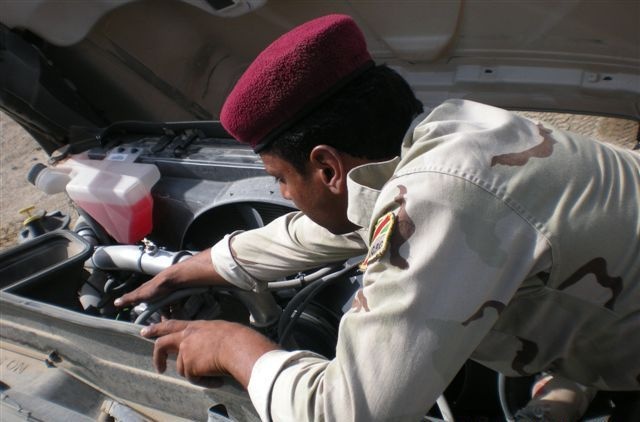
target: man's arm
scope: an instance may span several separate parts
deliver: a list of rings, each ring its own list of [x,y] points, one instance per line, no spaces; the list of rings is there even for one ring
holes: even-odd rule
[[[264,227],[225,237],[213,247],[168,268],[135,290],[116,300],[115,305],[120,307],[158,299],[180,288],[216,285],[231,285],[248,290],[255,288],[259,282],[277,280],[289,275],[328,263],[338,262],[362,254],[366,251],[362,237],[356,232],[343,235],[333,235],[307,218],[301,213],[295,212],[280,217]]]
[[[280,280],[287,276],[323,265],[339,262],[366,253],[366,244],[363,238],[365,231],[361,230],[341,235],[335,235],[317,224],[300,212],[293,212],[280,217],[264,227],[250,231],[242,232],[216,244],[213,249],[212,256],[219,273],[226,279],[242,288],[252,289],[260,282]]]
[[[153,363],[158,372],[163,373],[166,369],[166,360],[171,353],[176,355],[177,373],[191,381],[196,381],[200,377],[209,376],[229,375],[236,379],[243,387],[247,388],[254,364],[261,356],[270,351],[279,349],[277,345],[259,333],[243,325],[224,321],[187,321],[171,320],[144,328],[141,333],[144,337],[151,338],[158,337],[154,346]]]
[[[210,248],[195,255],[191,258],[170,266],[136,289],[131,292],[124,295],[114,301],[115,306],[122,307],[132,305],[142,302],[155,300],[163,297],[175,290],[188,287],[192,287],[216,285],[222,285],[227,284],[227,281],[219,275],[211,261]]]

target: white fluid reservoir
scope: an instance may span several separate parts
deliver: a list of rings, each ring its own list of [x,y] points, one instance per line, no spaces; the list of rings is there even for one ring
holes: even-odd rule
[[[66,190],[70,198],[100,224],[117,242],[126,244],[135,243],[152,231],[153,200],[151,194],[151,189],[161,176],[156,165],[132,162],[137,158],[137,154],[133,154],[125,152],[111,153],[103,160],[91,160],[84,154],[74,156],[55,168],[62,170],[69,170],[70,179],[66,186]]]

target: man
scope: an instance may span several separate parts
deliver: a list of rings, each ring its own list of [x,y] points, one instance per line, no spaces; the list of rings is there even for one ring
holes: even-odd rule
[[[637,195],[640,190],[640,159],[636,155],[569,134],[489,106],[453,99],[411,123],[422,108],[405,82],[389,68],[373,65],[360,30],[348,16],[331,15],[308,22],[279,38],[256,58],[227,99],[220,117],[225,128],[240,141],[250,144],[263,160],[267,172],[278,179],[283,197],[291,199],[302,212],[286,215],[263,228],[228,237],[209,250],[172,267],[117,301],[119,306],[155,299],[179,287],[228,283],[250,290],[281,276],[365,253],[363,284],[352,309],[342,318],[335,359],[331,361],[305,351],[286,352],[250,328],[223,321],[170,321],[143,329],[143,335],[157,338],[153,359],[158,371],[165,370],[168,353],[176,353],[178,373],[190,379],[206,375],[230,374],[247,388],[254,404],[264,420],[420,420],[469,357],[510,376],[550,371],[557,377],[541,390],[544,398],[573,402],[562,418],[575,419],[586,407],[594,389],[640,390],[640,214]]]

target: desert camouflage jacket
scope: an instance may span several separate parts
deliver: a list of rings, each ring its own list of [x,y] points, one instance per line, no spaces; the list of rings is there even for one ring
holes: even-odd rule
[[[369,252],[361,290],[341,322],[335,360],[329,360],[305,351],[275,351],[264,355],[254,366],[248,391],[262,419],[288,421],[325,420],[420,420],[468,357],[507,375],[524,375],[546,370],[600,389],[640,390],[640,158],[636,154],[570,134],[496,108],[466,101],[452,100],[435,109],[407,134],[400,159],[357,167],[349,173],[349,218],[363,229],[345,236],[334,236],[299,213],[288,214],[265,227],[221,240],[212,250],[213,264],[226,279],[244,288],[261,288],[261,283],[317,265]]]

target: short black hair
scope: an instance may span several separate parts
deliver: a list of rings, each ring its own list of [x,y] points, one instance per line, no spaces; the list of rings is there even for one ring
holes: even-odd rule
[[[402,140],[412,121],[423,109],[422,103],[418,100],[407,82],[397,73],[386,65],[378,65],[361,74],[303,118],[286,130],[261,152],[271,153],[290,163],[299,173],[304,174],[310,153],[315,146],[325,144],[356,157],[377,160],[390,159],[400,154]]]

